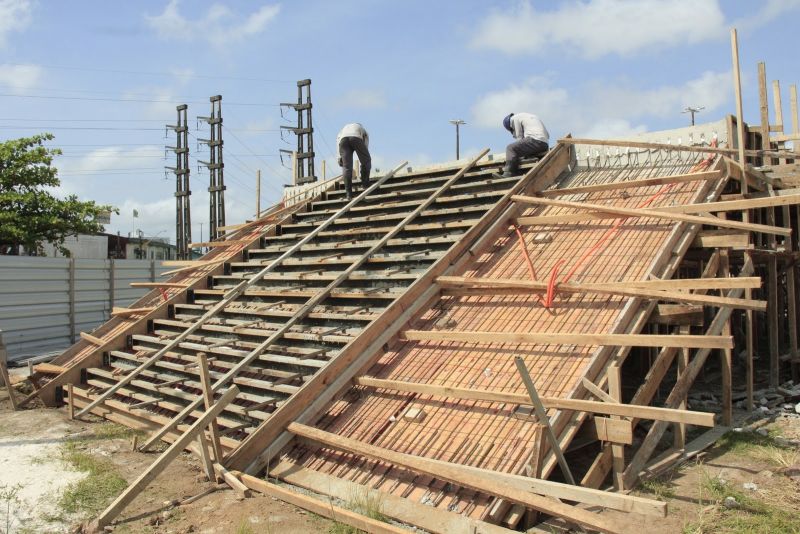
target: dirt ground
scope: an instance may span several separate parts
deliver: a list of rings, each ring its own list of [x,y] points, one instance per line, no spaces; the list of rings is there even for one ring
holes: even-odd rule
[[[800,533],[800,416],[782,414],[756,430],[731,433],[694,460],[642,485],[634,494],[668,501],[669,517],[657,520],[630,515],[625,519],[635,530],[646,529],[649,534],[733,532],[750,533]],[[76,488],[84,478],[97,475],[98,468],[89,466],[90,474],[72,466],[86,455],[114,472],[110,479],[87,479],[93,491],[107,487],[119,491],[153,461],[156,456],[132,451],[132,431],[111,423],[69,421],[65,410],[39,408],[13,413],[4,394],[0,394],[0,489],[0,533],[6,532],[6,506],[13,500],[11,532],[67,532],[90,514],[85,509],[103,509]],[[332,522],[281,501],[258,494],[242,501],[229,489],[218,490],[188,505],[172,506],[168,502],[194,496],[215,485],[204,480],[198,460],[184,453],[126,509],[113,531],[117,533],[274,533],[349,532]],[[22,489],[11,500],[2,492],[19,483]],[[70,502],[81,501],[84,511],[70,511]],[[725,497],[736,499],[736,505],[724,506]]]
[[[126,481],[133,481],[157,456],[132,451],[132,432],[111,423],[70,421],[65,410],[40,408],[13,412],[3,390],[0,402],[0,533],[5,533],[8,519],[11,533],[67,533],[87,516],[79,511],[70,513],[72,501],[63,504],[61,494],[70,492],[88,508],[95,508],[76,484],[90,475],[71,466],[64,456],[86,453],[112,465],[116,474]],[[190,504],[174,507],[168,503],[199,494],[216,485],[204,479],[199,462],[190,454],[181,454],[124,512],[114,529],[114,533],[155,533],[258,534],[262,533],[301,534],[313,532],[329,532],[335,525],[330,521],[278,500],[258,494],[244,500],[238,500],[233,492],[226,488],[207,495]],[[90,480],[92,491],[101,490],[105,483],[101,478],[99,483]],[[3,497],[14,487],[20,488],[12,498]]]

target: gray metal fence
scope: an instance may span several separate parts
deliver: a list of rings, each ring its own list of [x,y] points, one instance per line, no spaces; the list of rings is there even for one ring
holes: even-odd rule
[[[73,343],[82,331],[90,331],[109,319],[112,306],[127,306],[149,291],[144,288],[131,288],[128,283],[136,281],[156,281],[160,273],[169,269],[160,262],[148,260],[109,260],[8,256],[0,256],[0,324],[10,361],[64,349]]]

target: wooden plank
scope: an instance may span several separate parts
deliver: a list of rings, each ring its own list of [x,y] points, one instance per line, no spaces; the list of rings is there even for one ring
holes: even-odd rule
[[[205,412],[149,467],[112,502],[90,525],[90,530],[96,532],[102,531],[104,527],[110,524],[116,516],[171,463],[173,459],[185,449],[196,436],[200,432],[232,401],[239,392],[238,387],[232,386],[213,407]]]
[[[733,149],[704,146],[697,146],[660,143],[623,140],[605,140],[578,138],[562,138],[557,141],[562,144],[581,145],[613,146],[635,148],[642,148],[654,150],[665,150],[686,152],[729,155],[738,153],[738,149]],[[767,155],[786,157],[795,157],[799,154],[787,151],[783,151],[779,152],[766,150],[746,150],[746,155],[758,156]]]
[[[223,479],[237,494],[240,499],[248,498],[251,495],[250,488],[241,481],[237,476],[222,465],[216,462],[213,467],[217,475]]]
[[[182,283],[160,282],[132,282],[128,285],[135,288],[137,287],[146,288],[169,288],[184,289],[188,287],[187,284]]]
[[[59,374],[64,372],[69,368],[62,366],[53,364],[45,362],[38,364],[34,365],[33,368],[34,373],[53,374]]]
[[[105,341],[102,339],[94,336],[85,332],[80,332],[81,339],[85,340],[97,346],[101,346],[105,344]]]
[[[655,324],[676,325],[684,324],[695,325],[701,325],[703,320],[703,307],[698,305],[672,304],[659,304],[654,311],[650,318],[650,322]]]
[[[656,517],[666,517],[666,503],[621,494],[598,491],[571,485],[504,473],[401,453],[297,423],[291,423],[286,429],[299,436],[335,449],[387,462],[461,486],[504,498],[510,501],[596,529],[602,532],[618,532],[619,525],[615,519],[600,517],[585,510],[560,503],[553,499],[563,499]]]
[[[549,409],[573,410],[606,415],[615,415],[673,422],[684,422],[700,426],[714,426],[714,414],[710,413],[679,410],[646,406],[632,405],[555,397],[541,397],[544,406]],[[452,398],[524,405],[530,405],[530,400],[527,395],[515,393],[487,391],[472,389],[432,385],[362,376],[352,380],[356,385],[403,392],[415,393]]]
[[[626,189],[687,182],[718,179],[722,177],[721,171],[708,171],[689,174],[672,175],[607,183],[552,189],[541,191],[539,194],[546,197],[553,196],[561,196],[594,192]]]
[[[361,531],[377,534],[408,534],[408,530],[369,517],[339,506],[278,486],[269,482],[237,471],[231,473],[250,489],[299,507],[312,513],[329,518],[337,522],[346,524]]]
[[[388,493],[379,491],[363,485],[354,483],[344,479],[315,471],[286,460],[277,462],[268,473],[269,477],[282,480],[290,484],[345,501],[352,500],[354,496],[363,496],[384,503],[383,514],[398,521],[412,525],[434,534],[471,533],[488,534],[511,534],[515,532],[499,526],[473,519],[463,515],[443,509],[427,505]]]
[[[114,307],[111,314],[112,317],[128,317],[134,315],[140,315],[149,313],[155,310],[155,307],[129,308]]]
[[[469,343],[516,343],[578,345],[590,346],[598,345],[652,347],[681,347],[714,349],[733,348],[733,341],[730,336],[670,335],[608,334],[543,333],[467,331],[430,331],[408,330],[401,333],[401,339],[412,341],[453,341]]]
[[[706,230],[698,233],[693,243],[693,247],[698,248],[728,248],[743,249],[748,247],[750,243],[750,236],[748,233],[725,230]]]
[[[612,453],[612,464],[614,484],[617,491],[623,491],[625,488],[623,475],[625,464],[625,453],[623,445],[614,443],[611,447]],[[618,365],[613,364],[608,367],[607,374],[607,380],[610,398],[618,403],[622,403],[622,392],[620,370]]]
[[[784,126],[780,85],[779,80],[773,80],[772,84],[773,92],[773,100],[775,107],[775,122],[776,128],[773,130],[771,126],[769,131],[775,131],[782,134],[784,131]]]
[[[575,202],[518,195],[514,195],[514,200],[525,203],[551,206],[575,208],[580,210],[599,211],[627,217],[639,217],[654,218],[698,224],[710,225],[719,227],[782,235],[790,235],[792,230],[768,225],[759,225],[735,221],[730,221],[708,216],[697,216],[663,210],[630,208],[625,208],[582,202]],[[517,219],[517,223],[525,225],[533,218],[523,217]]]
[[[556,285],[556,293],[589,293],[618,295],[639,298],[651,298],[660,300],[717,306],[727,306],[758,311],[766,311],[766,302],[740,299],[730,299],[713,295],[700,295],[676,291],[667,291],[659,289],[661,287],[687,289],[702,287],[704,282],[706,287],[727,288],[732,284],[736,287],[760,287],[761,283],[759,278],[751,277],[746,281],[730,282],[737,279],[710,279],[706,281],[659,280],[638,282],[596,284],[586,283],[582,284],[564,283]],[[503,294],[516,294],[522,292],[544,292],[548,290],[548,283],[527,280],[456,277],[437,277],[437,281],[442,287],[467,288],[454,291],[446,291],[445,294],[460,295]]]
[[[633,445],[633,426],[630,421],[623,420],[618,418],[600,417],[596,417],[592,418],[595,435],[598,440],[609,442],[622,445]]]
[[[570,484],[575,485],[576,483],[556,436],[553,431],[544,407],[536,390],[527,368],[522,358],[518,356],[514,359],[519,373],[526,388],[531,404],[534,408],[538,423],[543,425],[552,450],[555,454],[558,460],[563,476]]]
[[[190,243],[189,246],[190,249],[206,247],[204,248],[214,248],[234,246],[243,246],[249,244],[250,241],[246,240],[228,240],[226,241],[218,241],[202,242]]]
[[[7,368],[7,351],[2,339],[2,334],[0,331],[0,378],[7,390],[9,398],[13,411],[17,411],[18,407],[13,387]]]
[[[202,390],[205,411],[210,409],[214,402],[213,399],[214,395],[211,388],[211,383],[207,355],[203,352],[199,352],[197,356],[198,360],[198,368]],[[212,420],[208,428],[209,430],[210,440],[212,448],[214,461],[221,464],[224,460],[223,451],[220,440],[220,433],[216,420]]]

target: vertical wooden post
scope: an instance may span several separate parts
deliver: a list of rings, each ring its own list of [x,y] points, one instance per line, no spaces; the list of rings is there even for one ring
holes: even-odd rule
[[[69,324],[71,343],[75,343],[77,338],[76,321],[76,285],[75,258],[71,257],[69,260],[68,271],[68,289],[69,311]]]
[[[68,406],[68,416],[70,420],[75,420],[75,408],[73,390],[73,386],[72,382],[67,384]]]
[[[200,352],[198,355],[200,379],[202,387],[205,409],[208,410],[213,404],[213,395],[207,357],[206,353]],[[209,426],[211,440],[211,444],[214,455],[214,462],[222,464],[223,459],[223,454],[220,439],[219,429],[215,418]]]
[[[722,421],[724,426],[730,426],[732,422],[732,349],[722,349],[721,354],[722,410]],[[720,249],[720,256],[719,277],[730,277],[730,251],[726,248]],[[722,335],[727,336],[731,334],[731,321],[729,317],[722,330]],[[688,357],[686,362],[688,365]]]
[[[675,423],[673,426],[673,435],[674,433],[673,443],[674,447],[678,449],[685,448],[687,427],[682,423]],[[690,350],[686,348],[680,348],[677,353],[676,363],[677,373],[677,379],[681,376],[688,366],[690,354]],[[679,328],[679,334],[685,335],[690,333],[690,327],[682,324]],[[676,408],[683,409],[687,409],[687,398],[684,396]]]
[[[760,127],[762,138],[762,149],[766,150],[770,150],[770,139],[769,116],[768,107],[767,82],[765,66],[765,62],[758,62],[759,103],[760,117],[761,123]],[[767,164],[768,160],[763,163]]]
[[[625,489],[625,484],[623,475],[625,468],[625,458],[624,445],[615,443],[612,443],[612,463],[614,487],[619,491]],[[607,373],[607,381],[609,394],[617,403],[622,403],[622,394],[620,368],[616,363],[609,366]],[[615,416],[614,418],[620,419]]]
[[[741,194],[748,194],[748,187],[746,177],[746,168],[743,108],[741,92],[741,83],[737,31],[734,27],[731,31],[732,58],[737,116],[737,142],[739,154],[739,163],[741,167],[743,178],[741,184]],[[746,372],[747,407],[749,411],[753,411],[753,377],[754,373],[753,364],[753,314],[752,310],[745,310],[745,330],[747,355]],[[746,210],[741,214],[744,222],[750,222],[750,213]],[[752,299],[752,289],[745,289],[743,298]]]
[[[258,169],[256,175],[256,218],[260,218],[261,212],[261,171],[262,170]]]
[[[777,133],[784,133],[784,125],[782,110],[782,102],[780,88],[780,82],[777,80],[773,80],[772,84],[773,92],[773,99],[775,110],[775,124],[777,128]]]
[[[792,125],[792,133],[795,134],[800,133],[800,119],[798,116],[798,104],[797,87],[794,83],[790,87],[790,109]]]
[[[205,429],[201,429],[198,435],[198,446],[200,450],[201,458],[207,479],[210,481],[216,481],[217,479],[215,469],[209,453],[209,444],[205,434]]]
[[[18,407],[14,394],[12,385],[7,368],[7,351],[2,338],[2,332],[0,332],[0,377],[7,389],[11,405],[13,410],[16,411]]]
[[[115,303],[116,289],[116,283],[115,279],[116,275],[115,260],[116,259],[112,258],[108,261],[110,262],[109,267],[109,317],[114,308]]]
[[[326,161],[324,158],[321,163],[321,181],[325,182],[326,178]]]

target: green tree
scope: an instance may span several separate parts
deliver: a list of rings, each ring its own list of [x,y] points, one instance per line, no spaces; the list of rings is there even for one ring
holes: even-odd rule
[[[20,245],[30,254],[41,253],[43,244],[47,242],[54,244],[65,256],[69,256],[69,251],[63,247],[65,237],[80,234],[90,234],[104,231],[103,225],[97,221],[99,217],[112,211],[119,212],[108,205],[99,205],[92,201],[79,201],[76,195],[70,195],[63,199],[58,198],[47,188],[54,188],[60,185],[56,167],[52,166],[53,157],[61,154],[60,150],[43,146],[43,142],[53,140],[53,134],[43,134],[0,143],[0,254],[20,254]]]

